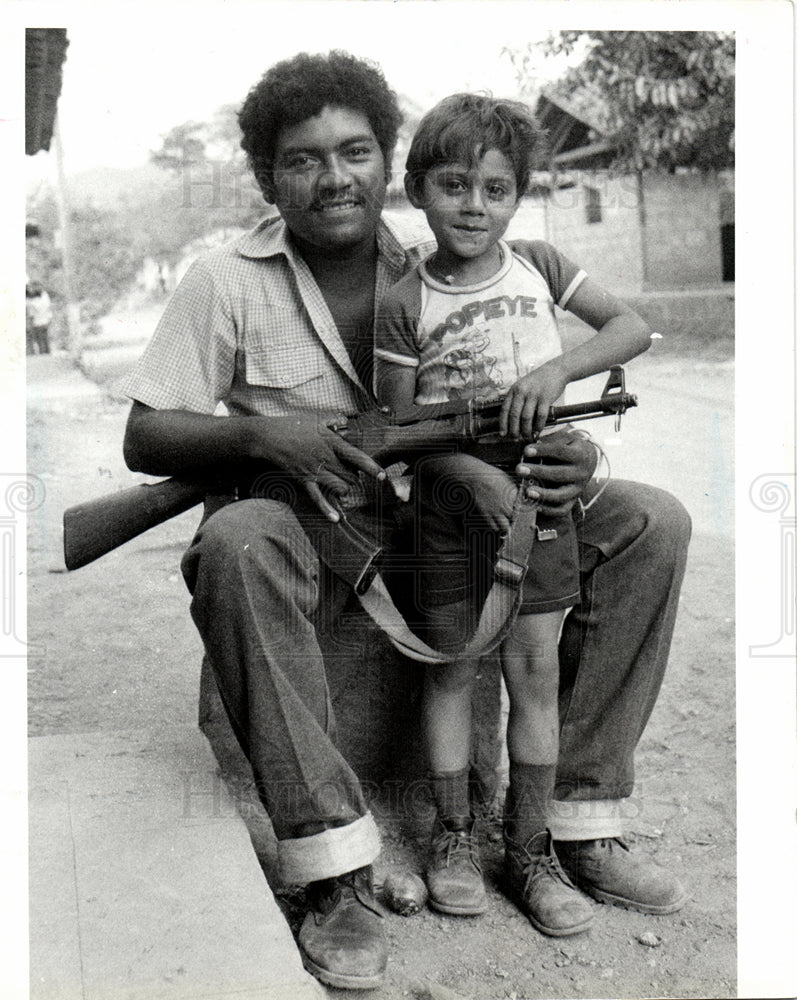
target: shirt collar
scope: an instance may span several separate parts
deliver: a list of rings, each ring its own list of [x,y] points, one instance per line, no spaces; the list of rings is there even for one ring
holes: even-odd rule
[[[250,258],[268,258],[283,255],[294,265],[297,252],[290,238],[289,230],[280,216],[272,216],[263,220],[251,231],[239,239],[237,246],[238,252],[243,256]],[[379,255],[385,259],[389,266],[402,268],[406,260],[406,253],[392,223],[381,216],[377,226],[376,236]]]
[[[287,228],[279,214],[264,219],[252,230],[239,239],[237,243],[238,252],[243,256],[250,258],[268,258],[282,254],[293,260],[295,252],[289,240]]]
[[[397,268],[403,268],[407,258],[406,252],[391,220],[383,215],[380,219],[377,228],[376,236],[379,253],[383,256],[388,264]]]

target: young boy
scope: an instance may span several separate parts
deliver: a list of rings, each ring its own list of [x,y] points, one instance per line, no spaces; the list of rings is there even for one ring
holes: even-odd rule
[[[526,187],[537,130],[528,109],[520,103],[461,93],[445,99],[424,117],[411,144],[404,185],[413,207],[423,209],[437,241],[437,251],[393,287],[383,299],[376,332],[376,385],[379,402],[392,408],[464,398],[501,397],[500,434],[530,442],[542,432],[548,411],[570,383],[631,359],[649,346],[650,329],[638,315],[600,288],[549,244],[502,241]],[[557,936],[580,932],[591,922],[591,908],[561,869],[546,827],[558,756],[558,636],[565,609],[578,602],[579,584],[574,524],[571,515],[552,519],[541,514],[518,620],[500,652],[510,703],[507,738],[510,772],[504,821],[506,877],[509,890],[538,931]],[[415,468],[413,490],[419,506],[422,546],[434,567],[421,578],[421,598],[428,613],[429,641],[438,648],[458,649],[467,633],[497,538],[509,531],[517,479],[469,454],[429,458]],[[431,905],[442,912],[465,915],[483,912],[486,902],[468,793],[471,692],[479,660],[464,657],[428,670],[424,689],[423,722],[437,815],[427,876]],[[567,308],[596,329],[596,337],[563,354],[553,307]]]

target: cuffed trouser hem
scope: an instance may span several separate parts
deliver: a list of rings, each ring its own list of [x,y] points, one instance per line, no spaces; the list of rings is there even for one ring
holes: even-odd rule
[[[307,837],[278,840],[279,875],[284,883],[302,885],[343,874],[371,864],[380,853],[380,839],[376,824],[370,812],[355,821],[344,826],[331,828]]]
[[[623,836],[623,821],[627,815],[627,800],[622,799],[614,800],[560,800],[551,802],[549,828],[554,840],[574,841],[579,840],[593,840]]]

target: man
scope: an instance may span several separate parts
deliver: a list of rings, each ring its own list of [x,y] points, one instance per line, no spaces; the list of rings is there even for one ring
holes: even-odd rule
[[[52,307],[51,300],[47,292],[39,282],[32,282],[26,289],[26,354],[38,354],[50,353],[49,334],[49,327],[52,321]]]
[[[352,521],[389,546],[391,489],[374,461],[327,428],[319,416],[333,411],[351,415],[373,405],[371,381],[373,311],[387,288],[434,249],[420,236],[381,215],[400,116],[395,97],[376,68],[341,52],[323,56],[300,55],[274,66],[250,92],[240,114],[244,147],[266,201],[276,206],[281,218],[267,220],[244,238],[197,261],[178,287],[139,366],[125,387],[134,401],[125,438],[125,459],[134,470],[242,483],[238,501],[218,508],[201,526],[182,564],[193,597],[192,610],[233,728],[248,758],[278,839],[284,881],[307,885],[308,912],[298,936],[305,966],[324,982],[343,989],[379,986],[388,957],[370,870],[379,850],[378,834],[355,775],[334,745],[332,713],[315,625],[340,592],[330,593],[307,533],[306,493],[326,518],[336,520],[338,504],[353,508]],[[562,809],[551,828],[569,877],[594,897],[655,913],[673,912],[686,898],[676,878],[628,852],[621,840],[621,801],[633,786],[633,752],[656,698],[666,662],[689,534],[688,518],[676,500],[656,489],[611,482],[580,523],[584,588],[581,606],[569,615],[562,637],[562,732],[557,794]],[[543,509],[564,511],[583,493],[597,464],[593,446],[573,437],[535,446],[562,463],[548,468],[538,492]],[[278,486],[264,499],[262,484]],[[214,414],[221,401],[229,415]]]

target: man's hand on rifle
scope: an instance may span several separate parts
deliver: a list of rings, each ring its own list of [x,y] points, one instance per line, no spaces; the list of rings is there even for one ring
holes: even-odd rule
[[[587,438],[573,430],[552,433],[523,449],[523,460],[516,468],[516,472],[520,477],[533,479],[526,488],[528,498],[539,500],[539,511],[556,516],[563,515],[570,510],[594,474],[598,458],[596,449]]]
[[[129,416],[125,440],[125,459],[133,471],[193,479],[216,478],[231,481],[240,470],[266,462],[276,466],[303,484],[311,498],[330,520],[338,521],[340,516],[321,491],[326,490],[333,496],[343,496],[362,471],[375,478],[384,477],[384,472],[376,461],[329,428],[337,415],[310,411],[285,417],[243,416],[226,417],[178,410],[156,410],[136,401]]]
[[[361,471],[376,479],[383,479],[386,474],[376,461],[328,427],[333,417],[313,413],[286,417],[269,417],[263,421],[263,457],[281,468],[302,483],[311,499],[330,520],[339,521],[339,514],[325,496],[324,491],[335,497],[343,497],[357,480],[357,473]]]

